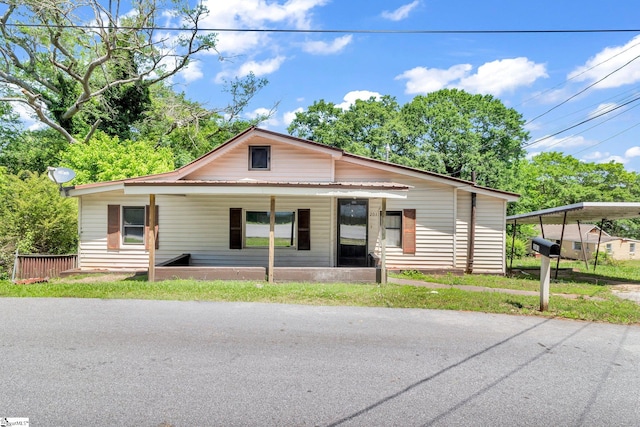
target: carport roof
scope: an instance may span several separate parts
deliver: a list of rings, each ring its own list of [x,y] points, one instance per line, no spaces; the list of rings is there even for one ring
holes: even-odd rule
[[[538,224],[541,222],[544,224],[564,224],[566,215],[566,223],[578,221],[583,222],[596,222],[604,219],[613,220],[640,217],[640,203],[634,202],[582,202],[579,203],[546,209],[507,217],[507,222],[521,224]]]

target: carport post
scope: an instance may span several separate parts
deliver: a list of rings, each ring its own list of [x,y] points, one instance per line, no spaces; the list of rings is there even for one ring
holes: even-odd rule
[[[585,268],[588,272],[588,266],[587,255],[584,242],[583,241],[583,237],[581,232],[580,221],[581,220],[577,220],[578,230],[581,244],[581,248],[584,260],[585,266]]]
[[[564,214],[560,240],[560,254],[558,257],[556,264],[555,274],[555,278],[557,281],[558,275],[559,265],[561,257],[561,254],[564,236],[565,227],[566,223],[567,213],[565,210]]]
[[[596,247],[596,254],[594,262],[594,273],[595,273],[598,262],[599,250],[601,242],[602,230],[604,222],[605,219],[603,218],[600,223],[600,228],[597,246]]]

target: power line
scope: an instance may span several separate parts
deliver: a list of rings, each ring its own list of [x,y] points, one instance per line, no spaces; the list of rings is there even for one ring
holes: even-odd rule
[[[547,114],[563,105],[586,91],[604,80],[627,66],[640,57],[639,55],[628,61],[628,62],[589,85],[584,88],[555,106],[540,114],[527,122],[526,124],[529,124],[535,120]]]
[[[196,28],[200,31],[213,32],[247,32],[270,33],[322,33],[333,34],[337,33],[346,34],[350,33],[357,34],[556,34],[622,33],[640,33],[640,28],[576,29],[531,29],[517,30],[513,29],[495,30],[439,30],[417,29],[394,30],[374,29],[283,29],[235,28]],[[50,28],[58,28],[62,29],[69,28],[103,30],[107,29],[116,30],[133,30],[148,31],[152,30],[167,31],[193,31],[195,28],[163,27],[154,27],[119,26],[75,25],[49,24],[8,23],[4,26],[13,27]]]
[[[523,148],[527,148],[538,143],[558,135],[572,129],[596,119],[604,115],[614,111],[627,105],[640,100],[640,96],[637,96],[629,101],[603,112],[582,121],[578,123],[561,130],[554,133],[541,138],[536,139],[530,143],[523,145]]]
[[[614,138],[640,125],[640,122],[637,123],[599,142],[595,144],[589,146],[583,149],[573,153],[572,155],[576,155],[601,144]]]
[[[618,53],[590,67],[559,84],[556,85],[544,91],[521,102],[518,106],[526,103],[545,94],[558,87],[562,86],[566,84],[570,81],[578,77],[611,60],[623,54],[637,46],[640,45],[640,42],[634,44]],[[527,123],[529,123],[545,114],[545,113],[532,119]],[[550,111],[554,109],[548,110]]]

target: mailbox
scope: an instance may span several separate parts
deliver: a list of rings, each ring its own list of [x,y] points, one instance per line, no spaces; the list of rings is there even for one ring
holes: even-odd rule
[[[537,237],[532,240],[532,250],[539,253],[543,256],[550,258],[560,258],[560,246],[556,243],[549,241],[539,237]]]

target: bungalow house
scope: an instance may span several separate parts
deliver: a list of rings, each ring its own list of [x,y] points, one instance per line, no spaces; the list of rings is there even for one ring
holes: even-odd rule
[[[472,182],[355,155],[333,147],[258,128],[250,128],[198,159],[172,172],[117,181],[78,185],[66,189],[66,194],[79,202],[78,270],[149,269],[150,281],[172,277],[264,279],[275,280],[375,280],[376,269],[413,270],[452,270],[499,274],[505,273],[505,226],[507,202],[517,200],[517,194],[477,186]]]
[[[562,234],[562,224],[544,224],[544,239],[560,242],[562,237],[561,255],[565,258],[579,260],[589,260],[595,257],[596,251],[601,254],[605,253],[611,258],[617,260],[627,260],[636,259],[636,247],[640,253],[640,241],[636,240],[613,236],[600,229],[596,224],[565,224],[564,229],[564,234]],[[538,232],[541,227],[537,226]]]

